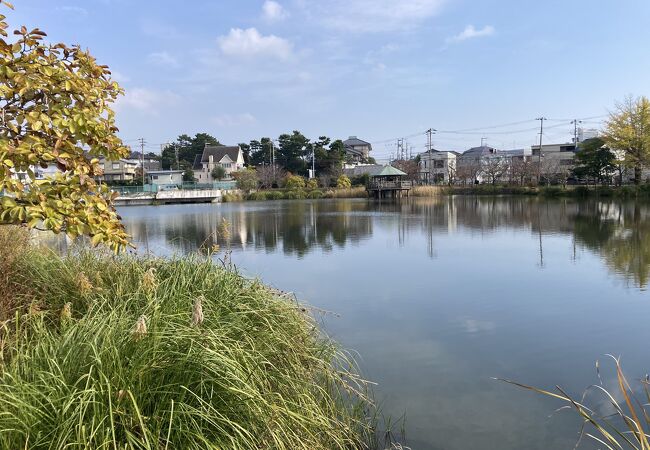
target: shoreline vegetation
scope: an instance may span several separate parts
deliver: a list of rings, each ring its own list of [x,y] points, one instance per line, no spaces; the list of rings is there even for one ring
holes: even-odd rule
[[[64,256],[36,246],[23,228],[1,227],[0,234],[0,402],[3,412],[0,416],[0,448],[53,448],[65,443],[68,448],[195,449],[212,448],[345,449],[377,447],[376,410],[369,399],[367,383],[359,377],[354,360],[321,332],[309,308],[255,280],[244,279],[228,262],[227,252],[221,265],[213,262],[213,253],[168,259],[111,254],[81,249]]]
[[[586,198],[593,197],[633,198],[650,198],[650,184],[643,185],[607,186],[540,186],[475,185],[467,186],[416,186],[409,193],[409,197],[433,197],[447,195],[474,195],[483,196],[498,195],[526,196]],[[239,191],[226,192],[223,197],[224,202],[287,200],[348,198],[369,198],[364,186],[358,186],[347,189],[283,189],[259,190],[246,193]]]

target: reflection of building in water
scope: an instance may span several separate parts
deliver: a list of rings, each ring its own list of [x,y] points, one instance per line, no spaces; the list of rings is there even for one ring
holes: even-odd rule
[[[145,216],[124,218],[127,229],[141,245],[148,249],[148,236],[164,236],[165,244],[184,254],[217,244],[223,249],[251,249],[268,252],[281,251],[285,254],[302,256],[315,249],[329,252],[361,241],[380,231],[396,237],[401,247],[412,237],[426,236],[426,250],[431,257],[436,256],[435,241],[458,231],[478,233],[484,237],[501,230],[526,230],[538,241],[539,267],[545,267],[544,250],[550,235],[563,235],[574,237],[567,249],[567,258],[575,258],[575,249],[587,249],[601,256],[611,271],[640,287],[646,287],[650,279],[650,207],[641,204],[587,200],[562,199],[549,201],[524,197],[440,197],[397,202],[374,202],[351,200],[297,202],[241,203],[188,209],[178,208],[176,213],[162,214],[151,220]],[[230,224],[230,236],[227,241],[218,231],[224,217]]]
[[[337,247],[343,248],[347,243],[356,243],[372,234],[372,225],[369,202],[305,202],[250,204],[251,203],[233,204],[212,209],[210,214],[203,210],[188,214],[176,215],[172,214],[159,217],[148,225],[146,218],[126,218],[125,223],[136,241],[144,243],[149,233],[165,236],[166,243],[186,253],[219,245],[221,249],[245,249],[251,247],[257,250],[272,252],[279,248],[286,254],[304,255],[314,248],[330,251]],[[230,224],[228,239],[219,231],[223,218]],[[157,229],[146,230],[152,226]]]

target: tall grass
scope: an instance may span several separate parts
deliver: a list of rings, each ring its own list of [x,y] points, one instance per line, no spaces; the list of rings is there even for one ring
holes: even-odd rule
[[[424,185],[422,186],[415,186],[409,193],[410,196],[417,197],[432,197],[442,195],[445,193],[445,187],[441,186],[436,186]]]
[[[324,198],[367,198],[368,196],[367,192],[365,187],[360,186],[358,187],[354,187],[347,189],[330,189],[324,192],[323,195]]]
[[[598,362],[596,368],[598,374],[599,384],[590,386],[580,399],[567,394],[561,387],[556,386],[556,392],[545,390],[508,380],[500,380],[559,400],[566,405],[559,409],[568,408],[576,412],[581,418],[583,422],[575,448],[579,447],[582,439],[586,437],[611,450],[650,450],[650,414],[647,409],[650,404],[650,379],[647,374],[639,383],[642,393],[642,397],[637,396],[625,376],[618,358],[608,354],[614,361],[616,372],[616,389],[606,389],[603,384]],[[591,390],[598,394],[598,399],[590,401],[594,406],[587,405],[586,399]],[[611,413],[598,413],[604,403],[611,407]]]
[[[10,279],[2,279],[2,288],[11,292],[17,286],[30,286],[15,299],[12,316],[0,324],[0,449],[209,449],[340,449],[363,448],[373,437],[368,418],[370,404],[364,395],[365,383],[356,376],[354,362],[328,339],[323,338],[306,308],[254,281],[246,280],[229,268],[200,257],[167,260],[129,256],[114,257],[85,251],[64,258],[30,248],[20,257]]]

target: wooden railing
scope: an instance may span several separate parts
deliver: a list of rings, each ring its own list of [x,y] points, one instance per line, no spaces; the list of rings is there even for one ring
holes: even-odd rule
[[[368,188],[372,190],[390,190],[411,189],[413,186],[413,182],[405,180],[397,181],[390,181],[378,180],[374,181],[372,179],[369,183]]]

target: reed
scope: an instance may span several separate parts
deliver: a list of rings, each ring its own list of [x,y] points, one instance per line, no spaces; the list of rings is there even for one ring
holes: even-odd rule
[[[218,448],[247,449],[341,449],[364,448],[376,438],[369,417],[373,410],[365,394],[367,384],[358,377],[354,360],[321,333],[305,307],[255,281],[245,279],[227,264],[215,265],[210,259],[197,256],[167,259],[104,255],[84,250],[64,257],[32,248],[11,261],[11,276],[1,278],[3,292],[13,292],[17,286],[30,286],[12,301],[12,315],[0,325],[0,449],[71,449],[195,449]]]
[[[530,386],[509,380],[500,380],[534,392],[560,400],[564,405],[559,409],[570,409],[579,415],[583,422],[578,439],[574,448],[578,448],[584,438],[590,439],[610,450],[650,450],[650,413],[646,410],[650,404],[650,379],[647,374],[643,379],[638,381],[637,391],[643,392],[641,396],[637,395],[625,376],[618,358],[608,355],[615,362],[616,380],[616,389],[606,389],[603,383],[598,361],[596,367],[599,382],[587,388],[580,398],[570,395],[557,385],[555,392]],[[611,411],[600,413],[603,404],[607,404],[611,407]],[[592,398],[588,405],[586,399],[593,391],[597,398]]]

